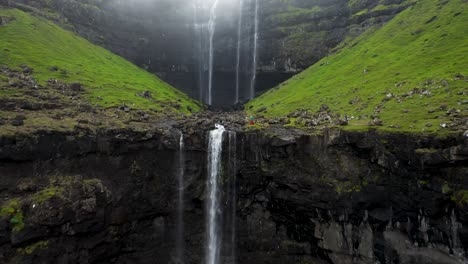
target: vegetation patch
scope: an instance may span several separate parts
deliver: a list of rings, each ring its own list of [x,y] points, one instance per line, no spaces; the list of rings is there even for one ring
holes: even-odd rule
[[[248,113],[255,113],[259,110],[267,107],[268,111],[261,113],[267,117],[283,117],[299,109],[307,109],[315,112],[325,103],[333,112],[349,117],[349,129],[365,130],[372,126],[381,130],[444,134],[463,129],[464,124],[463,120],[467,117],[468,105],[467,79],[468,60],[460,54],[468,54],[468,34],[459,34],[466,31],[467,12],[459,14],[459,7],[463,4],[461,0],[446,1],[432,0],[423,0],[402,12],[380,29],[372,29],[350,42],[338,52],[323,59],[303,72],[265,93],[247,104]]]
[[[468,190],[460,190],[456,192],[451,196],[451,199],[455,202],[460,206],[468,206]]]
[[[62,197],[65,191],[63,187],[59,187],[53,186],[54,187],[49,187],[42,190],[38,192],[31,196],[31,202],[38,204],[41,204],[50,199],[54,197]]]
[[[32,68],[32,75],[39,84],[45,86],[50,79],[63,81],[65,83],[78,83],[82,85],[84,92],[83,96],[89,103],[107,108],[119,106],[123,104],[127,105],[134,109],[152,109],[165,112],[188,113],[201,110],[200,104],[156,77],[122,58],[70,32],[63,29],[46,19],[33,16],[17,9],[0,9],[0,17],[14,17],[14,20],[0,28],[0,63],[18,69],[20,65],[26,64]],[[146,91],[152,94],[151,98],[139,96]]]
[[[21,209],[21,204],[19,200],[17,199],[12,199],[4,203],[0,209],[0,217],[8,217],[13,231],[17,232],[22,230],[24,227],[24,217],[23,213]]]
[[[19,248],[17,249],[17,253],[23,255],[30,255],[37,251],[38,250],[40,250],[48,248],[49,241],[47,240],[41,240],[43,241],[39,241],[25,247]]]

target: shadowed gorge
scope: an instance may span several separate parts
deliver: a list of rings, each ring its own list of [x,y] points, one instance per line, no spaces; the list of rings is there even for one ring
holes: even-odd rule
[[[285,264],[468,264],[468,42],[466,0],[95,0],[0,0],[0,263],[19,264],[125,264]]]

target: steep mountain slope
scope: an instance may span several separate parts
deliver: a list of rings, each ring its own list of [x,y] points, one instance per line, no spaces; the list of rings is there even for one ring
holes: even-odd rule
[[[49,78],[58,79],[68,83],[73,82],[78,82],[84,85],[86,92],[84,96],[89,102],[98,104],[104,107],[113,107],[124,103],[132,105],[136,108],[145,109],[153,108],[159,110],[165,105],[177,104],[181,107],[167,107],[166,110],[173,111],[188,112],[187,105],[194,110],[198,109],[197,105],[185,95],[157,78],[120,57],[104,49],[90,43],[84,39],[73,34],[42,18],[37,18],[16,9],[0,9],[0,15],[5,22],[0,28],[0,64],[9,66],[13,68],[23,64],[33,68],[33,75],[40,84],[45,84]],[[153,98],[152,100],[136,95],[145,91],[149,91]]]
[[[339,52],[323,59],[303,72],[264,94],[247,105],[247,111],[271,117],[287,115],[299,109],[303,111],[315,112],[323,105],[327,105],[330,111],[351,117],[350,125],[360,128],[369,125],[382,125],[386,128],[399,129],[405,131],[433,131],[466,126],[468,94],[466,78],[468,63],[467,57],[468,51],[468,15],[465,11],[467,4],[464,0],[423,0],[404,11],[379,30],[371,30],[351,42]],[[304,125],[303,119],[296,120],[298,125]]]

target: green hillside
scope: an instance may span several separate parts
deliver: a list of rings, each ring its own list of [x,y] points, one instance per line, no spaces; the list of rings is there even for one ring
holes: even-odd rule
[[[405,131],[428,131],[432,132],[450,129],[457,126],[467,116],[468,100],[468,85],[467,81],[468,67],[468,23],[467,2],[462,0],[423,0],[402,12],[387,24],[379,29],[371,29],[366,33],[350,42],[338,52],[325,58],[301,73],[250,102],[246,108],[249,113],[275,117],[285,116],[298,109],[316,112],[324,103],[335,113],[354,117],[347,128],[365,129],[377,119],[383,122],[382,128],[397,129]]]
[[[187,113],[200,110],[199,104],[166,83],[122,58],[102,48],[97,46],[78,36],[61,28],[48,20],[28,14],[16,9],[0,9],[0,17],[6,18],[9,22],[0,26],[0,66],[5,65],[11,68],[17,68],[21,65],[26,65],[34,69],[32,75],[42,86],[51,78],[68,83],[78,82],[84,86],[84,92],[83,96],[87,102],[107,108],[125,104],[135,109],[151,110],[163,113]],[[12,93],[16,94],[20,92],[9,89],[0,89],[0,96],[7,96]],[[138,96],[148,90],[151,97]],[[3,77],[5,82],[7,77]]]

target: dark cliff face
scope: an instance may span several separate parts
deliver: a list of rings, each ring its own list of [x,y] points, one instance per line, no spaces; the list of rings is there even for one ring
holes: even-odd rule
[[[466,191],[468,187],[467,176],[468,140],[461,138],[441,139],[371,132],[363,133],[330,130],[321,135],[309,136],[290,132],[274,136],[256,132],[238,132],[234,144],[229,145],[227,133],[224,140],[222,185],[223,215],[221,224],[223,232],[223,263],[232,263],[231,251],[235,250],[237,263],[377,263],[465,263],[468,243]],[[175,263],[178,144],[179,135],[176,130],[159,130],[152,132],[134,132],[126,130],[104,131],[97,135],[51,133],[24,137],[0,138],[1,195],[3,202],[0,218],[0,263],[139,263]],[[207,145],[207,132],[194,130],[193,134],[185,135],[185,180],[184,231],[185,258],[188,263],[200,263],[204,260]],[[227,205],[232,193],[236,193],[236,218],[232,219],[233,212]],[[235,223],[236,242],[234,247],[230,241],[231,223]]]
[[[194,1],[185,0],[131,1],[63,0],[41,1],[19,0],[8,0],[13,7],[17,3],[29,5],[44,10],[50,9],[56,11],[65,22],[60,23],[67,27],[72,26],[74,31],[91,41],[106,48],[155,73],[171,84],[196,98],[200,96],[199,87],[201,82],[206,87],[207,66],[206,57],[208,37],[206,25],[209,13],[207,9],[198,10],[197,18],[198,26],[194,25]],[[313,64],[330,53],[332,49],[348,37],[355,37],[370,27],[381,25],[408,6],[407,1],[395,0],[384,1],[370,0],[351,1],[345,0],[324,1],[320,0],[300,0],[292,1],[270,0],[259,0],[259,15],[258,54],[256,88],[257,93],[271,88]],[[220,3],[214,40],[214,72],[215,102],[222,105],[233,103],[236,78],[236,66],[238,18],[237,1]],[[241,97],[247,97],[251,79],[253,40],[254,13],[253,1],[244,0],[241,46],[240,75]],[[27,6],[21,5],[17,7],[31,11]],[[199,44],[206,48],[200,51]],[[200,31],[204,23],[206,28]],[[200,82],[200,67],[202,77]]]

